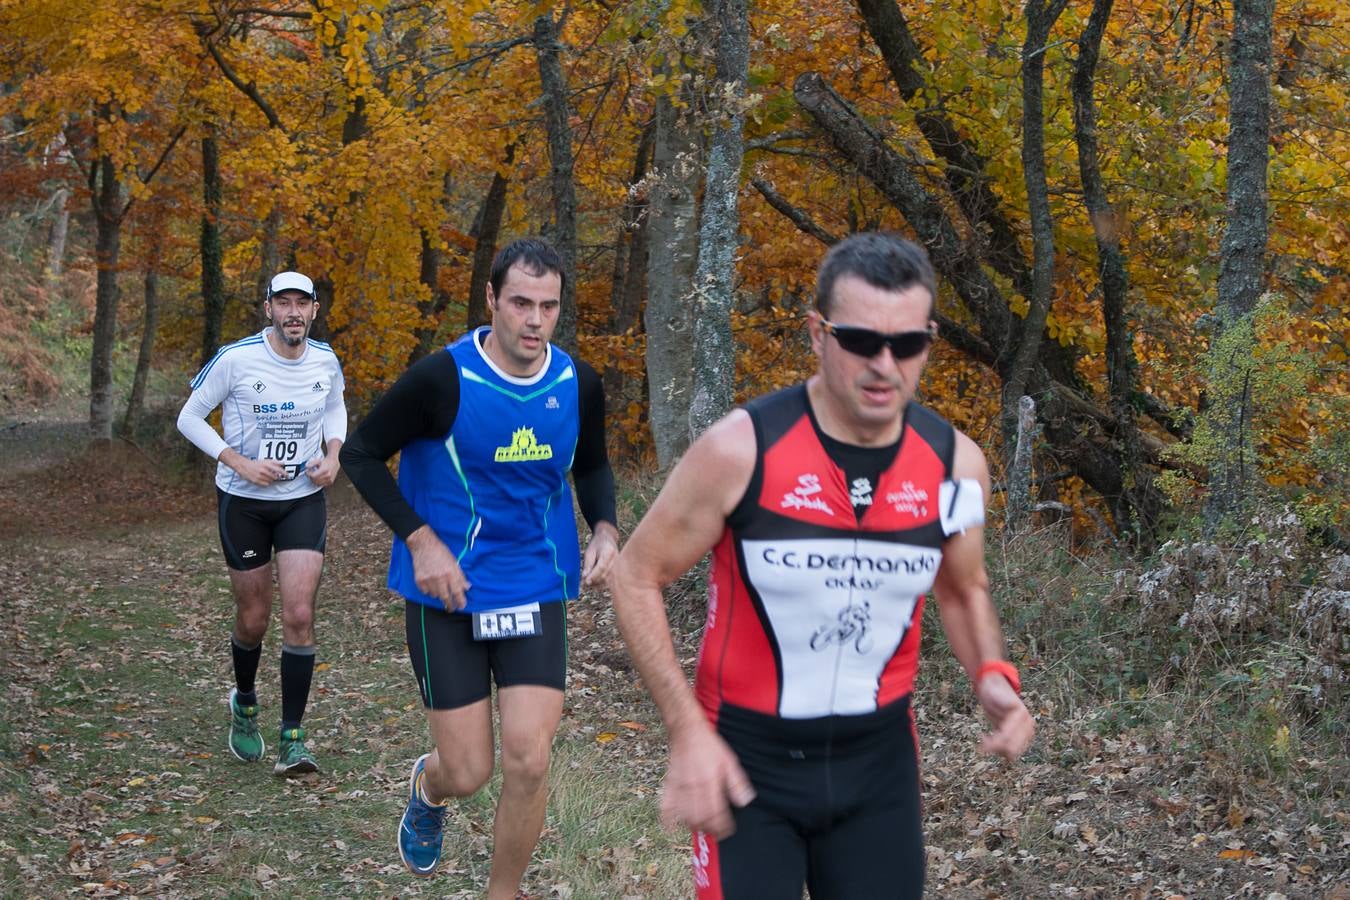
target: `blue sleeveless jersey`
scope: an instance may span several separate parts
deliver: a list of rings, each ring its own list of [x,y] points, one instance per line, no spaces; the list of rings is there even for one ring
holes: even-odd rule
[[[470,584],[466,613],[537,602],[566,601],[579,594],[580,548],[568,479],[579,433],[579,395],[576,369],[569,355],[549,344],[544,369],[526,380],[507,375],[488,360],[480,344],[491,328],[481,328],[445,348],[455,358],[460,384],[459,407],[450,431],[443,438],[418,440],[403,447],[397,481],[406,500],[455,555]],[[410,551],[401,539],[394,537],[387,585],[411,601],[440,608],[441,601],[417,590]]]

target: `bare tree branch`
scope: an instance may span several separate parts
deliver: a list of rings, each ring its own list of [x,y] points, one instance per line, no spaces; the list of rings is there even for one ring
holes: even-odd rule
[[[168,158],[178,141],[187,130],[187,126],[183,125],[176,131],[155,163],[147,173],[143,176],[139,176],[142,184],[148,185]]]
[[[826,231],[813,220],[807,213],[791,204],[768,183],[760,179],[753,179],[751,184],[773,208],[789,219],[798,229],[829,247],[838,242],[839,238]]]
[[[277,114],[257,89],[255,82],[251,81],[245,83],[223,57],[215,43],[203,32],[202,39],[208,51],[224,75],[234,86],[251,99],[262,112],[271,127],[282,131],[286,130]]]
[[[748,141],[746,145],[746,150],[772,149],[777,144],[784,141],[805,139],[812,137],[811,132],[803,130],[795,130],[776,133]]]
[[[264,17],[297,19],[309,22],[313,16],[307,12],[259,8],[253,7],[236,10],[236,13],[243,16],[256,15]]]

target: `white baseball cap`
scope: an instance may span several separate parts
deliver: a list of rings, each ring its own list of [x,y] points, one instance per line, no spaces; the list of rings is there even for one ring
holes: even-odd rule
[[[290,271],[285,271],[274,276],[269,284],[268,293],[268,299],[284,290],[294,290],[302,292],[312,299],[315,295],[313,283],[310,278],[298,272]]]

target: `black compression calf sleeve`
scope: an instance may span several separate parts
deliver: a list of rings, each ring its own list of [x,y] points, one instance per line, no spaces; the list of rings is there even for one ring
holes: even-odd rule
[[[261,653],[261,643],[248,647],[240,643],[237,637],[231,635],[231,651],[237,691],[242,705],[256,705],[255,687],[256,673],[259,665]]]
[[[316,647],[312,645],[300,647],[284,644],[282,649],[280,666],[282,694],[282,709],[281,726],[283,730],[299,726],[305,712],[315,666]]]

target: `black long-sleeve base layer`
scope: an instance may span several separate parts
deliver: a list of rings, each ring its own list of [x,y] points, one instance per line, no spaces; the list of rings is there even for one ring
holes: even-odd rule
[[[395,382],[341,447],[340,464],[360,494],[396,535],[405,539],[425,523],[404,498],[386,461],[415,439],[439,439],[449,432],[457,416],[460,394],[459,374],[453,355],[441,350],[415,363]],[[575,359],[578,378],[580,427],[572,472],[579,507],[592,531],[601,520],[616,524],[615,485],[605,443],[603,382],[591,365]]]

